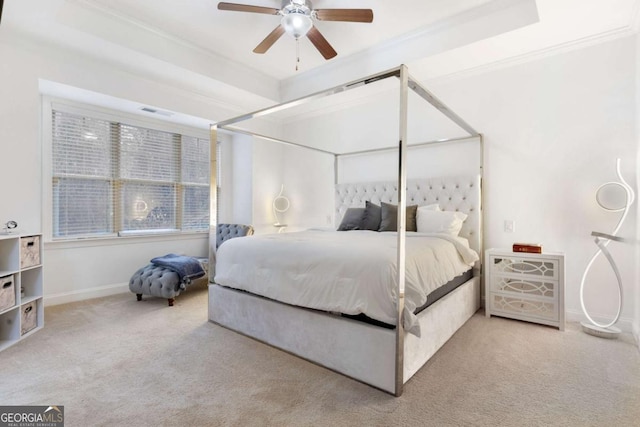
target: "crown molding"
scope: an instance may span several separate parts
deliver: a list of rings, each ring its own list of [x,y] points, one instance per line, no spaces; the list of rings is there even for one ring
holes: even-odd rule
[[[173,93],[177,96],[187,96],[198,102],[208,105],[216,109],[225,111],[225,117],[214,118],[208,117],[200,117],[213,123],[219,120],[243,114],[249,109],[264,108],[264,101],[259,101],[260,105],[244,106],[221,98],[216,90],[202,90],[197,86],[189,84],[187,79],[180,81],[156,75],[150,75],[141,69],[125,68],[96,51],[90,53],[59,41],[54,38],[43,39],[39,33],[26,32],[22,27],[7,27],[0,40],[0,44],[4,44],[20,51],[30,53],[44,59],[50,57],[56,60],[72,63],[93,63],[93,66],[114,68],[120,74],[154,85],[162,86],[169,93]],[[60,85],[70,85],[80,90],[92,91],[99,95],[110,97],[119,97],[115,95],[95,92],[94,88],[80,86],[76,83],[60,80],[55,82]],[[267,117],[256,119],[268,125],[280,125],[280,121]],[[173,110],[165,105],[150,105],[145,105],[181,114],[189,114]],[[123,102],[136,102],[142,105],[141,101],[135,101],[121,97]]]
[[[118,11],[113,8],[97,2],[93,0],[66,0],[68,3],[75,4],[100,13],[144,30],[164,39],[181,45],[187,48],[200,50],[202,54],[213,56],[217,58],[221,57],[214,52],[201,46],[195,44],[174,35],[161,30],[142,21],[131,17]]]
[[[401,63],[409,64],[413,61],[488,38],[538,22],[539,19],[535,0],[495,0],[462,12],[351,55],[333,60],[326,64],[280,81],[280,89],[283,99],[297,98],[305,91],[321,90],[317,82],[326,81],[327,76],[342,81],[352,80],[364,75],[373,74],[381,70],[388,69]]]
[[[134,29],[146,35],[164,41],[158,45],[169,46],[173,45],[183,51],[191,51],[194,58],[198,58],[198,62],[205,62],[214,66],[192,71],[209,77],[206,73],[218,73],[213,77],[227,84],[256,93],[260,96],[276,102],[280,101],[278,80],[255,69],[239,63],[230,58],[221,55],[205,47],[170,33],[141,20],[132,17],[94,0],[66,0],[66,3],[86,12],[96,14]],[[90,27],[80,29],[92,34]],[[166,48],[161,51],[161,55],[166,54],[170,50]],[[162,58],[158,58],[169,62],[173,61]],[[103,39],[104,35],[95,34]],[[149,52],[141,52],[152,56]],[[108,38],[104,39],[117,43]],[[70,28],[76,28],[72,24]],[[60,22],[60,18],[56,19]]]
[[[631,36],[638,33],[633,24],[638,23],[636,14],[630,21],[629,25],[576,40],[500,60],[435,77],[424,77],[409,65],[409,69],[416,79],[428,85],[436,85],[448,83],[514,66],[581,49],[606,42]],[[388,89],[330,106],[323,107],[286,117],[288,119],[305,120],[342,110],[366,104],[375,98],[393,91],[393,89]],[[638,15],[640,15],[640,0],[636,3]]]
[[[577,50],[614,40],[631,36],[636,34],[636,30],[630,25],[629,26],[621,27],[594,35],[571,41],[504,59],[439,76],[421,79],[430,84],[437,84],[446,83],[518,65]]]

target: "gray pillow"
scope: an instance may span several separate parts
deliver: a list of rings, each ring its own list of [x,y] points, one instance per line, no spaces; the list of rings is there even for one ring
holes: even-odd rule
[[[398,206],[382,202],[381,211],[381,222],[378,231],[397,231],[397,207]],[[417,205],[406,206],[406,231],[417,231],[416,220]]]
[[[362,220],[365,212],[365,208],[348,208],[344,215],[342,220],[337,230],[338,231],[360,230],[361,228]]]
[[[381,207],[369,201],[366,201],[365,213],[364,213],[361,225],[361,229],[366,230],[378,231],[380,225],[381,219]]]

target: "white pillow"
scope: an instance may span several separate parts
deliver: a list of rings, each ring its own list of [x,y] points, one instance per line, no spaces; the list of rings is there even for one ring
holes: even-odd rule
[[[439,204],[435,203],[437,204],[434,204],[421,206],[420,205],[418,209],[428,210],[435,211],[439,211],[441,210],[439,206]]]
[[[464,221],[467,217],[467,215],[461,212],[447,211],[440,211],[425,209],[427,207],[418,207],[416,215],[417,232],[430,233],[445,233],[454,236],[458,236]]]

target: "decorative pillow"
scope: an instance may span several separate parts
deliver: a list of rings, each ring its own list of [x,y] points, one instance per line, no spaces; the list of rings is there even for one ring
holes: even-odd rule
[[[378,231],[397,231],[397,206],[395,205],[389,204],[382,202],[381,207],[381,222]],[[418,206],[416,205],[406,206],[406,231],[417,231],[416,222],[416,213]]]
[[[361,230],[368,230],[377,231],[380,225],[381,219],[381,207],[373,203],[366,201],[366,205],[364,214],[362,219],[361,226]]]
[[[348,208],[344,215],[342,220],[337,230],[338,231],[358,230],[361,229],[362,222],[365,211],[365,208]]]
[[[441,210],[438,203],[434,204],[421,206],[418,207],[418,209],[427,210],[437,211],[441,211]]]
[[[417,232],[434,233],[446,233],[454,236],[458,236],[464,221],[467,217],[467,215],[461,212],[447,211],[438,211],[419,208],[417,211],[416,216]]]

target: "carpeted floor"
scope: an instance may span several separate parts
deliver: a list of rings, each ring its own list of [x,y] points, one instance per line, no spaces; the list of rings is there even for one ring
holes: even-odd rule
[[[47,308],[44,329],[0,354],[0,405],[64,405],[66,426],[265,426],[418,426],[640,426],[640,353],[629,335],[618,340],[605,340],[583,334],[574,323],[563,333],[552,328],[500,318],[488,319],[479,311],[407,384],[400,399],[207,322],[207,291],[204,287],[182,294],[171,309],[160,298],[137,302],[133,293]]]

